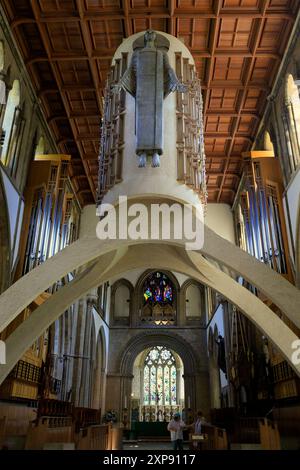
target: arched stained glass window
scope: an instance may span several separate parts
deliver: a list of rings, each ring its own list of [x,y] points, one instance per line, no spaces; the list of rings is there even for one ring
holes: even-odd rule
[[[162,346],[157,346],[150,350],[146,357],[144,364],[144,405],[177,405],[177,374],[175,357],[172,352]]]
[[[143,286],[144,304],[171,304],[172,306],[174,295],[174,287],[172,281],[163,273],[159,272],[155,272],[150,275],[146,279]]]

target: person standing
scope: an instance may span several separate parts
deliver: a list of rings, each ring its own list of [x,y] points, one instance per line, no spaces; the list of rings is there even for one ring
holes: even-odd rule
[[[202,412],[200,411],[198,411],[196,420],[195,421],[192,426],[194,429],[194,434],[199,435],[201,435],[202,428],[202,424],[205,423],[205,419]]]
[[[171,437],[171,441],[173,445],[173,450],[183,450],[183,430],[186,426],[186,424],[182,420],[180,416],[179,412],[175,413],[173,419],[169,422],[168,427],[168,431],[170,431]]]

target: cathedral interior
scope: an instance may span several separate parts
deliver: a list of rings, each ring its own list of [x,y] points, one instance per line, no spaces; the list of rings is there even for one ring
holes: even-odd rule
[[[43,449],[112,450],[136,448],[171,449],[168,424],[178,413],[186,426],[183,431],[184,448],[207,450],[292,450],[300,447],[300,1],[294,0],[0,0],[0,450]],[[188,249],[189,231],[176,238],[176,218],[188,207],[203,217],[193,233],[202,240],[202,244]],[[198,412],[203,413],[201,443],[197,442],[194,424]],[[160,211],[149,235],[154,208]],[[172,235],[165,237],[168,213]],[[110,214],[118,221],[110,226]]]

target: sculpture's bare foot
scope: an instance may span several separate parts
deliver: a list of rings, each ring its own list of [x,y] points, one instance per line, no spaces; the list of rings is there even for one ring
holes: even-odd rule
[[[160,155],[159,157],[158,153],[154,153],[152,157],[152,167],[159,167],[160,165]]]
[[[138,166],[139,168],[143,168],[146,167],[146,163],[147,159],[146,157],[146,153],[142,153],[144,154],[139,155],[138,160]]]

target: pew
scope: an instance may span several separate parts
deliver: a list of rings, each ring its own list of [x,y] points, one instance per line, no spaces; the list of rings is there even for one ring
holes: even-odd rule
[[[102,425],[92,425],[86,428],[81,429],[78,434],[79,434],[76,438],[76,450],[111,450],[111,424],[104,424]]]
[[[0,418],[0,449],[2,449],[4,445],[6,432],[6,427],[7,419],[5,415],[4,417]]]
[[[42,417],[38,421],[34,421],[29,424],[25,445],[25,449],[36,450],[42,450],[45,444],[56,443],[70,443],[74,441],[72,419],[67,417]]]

